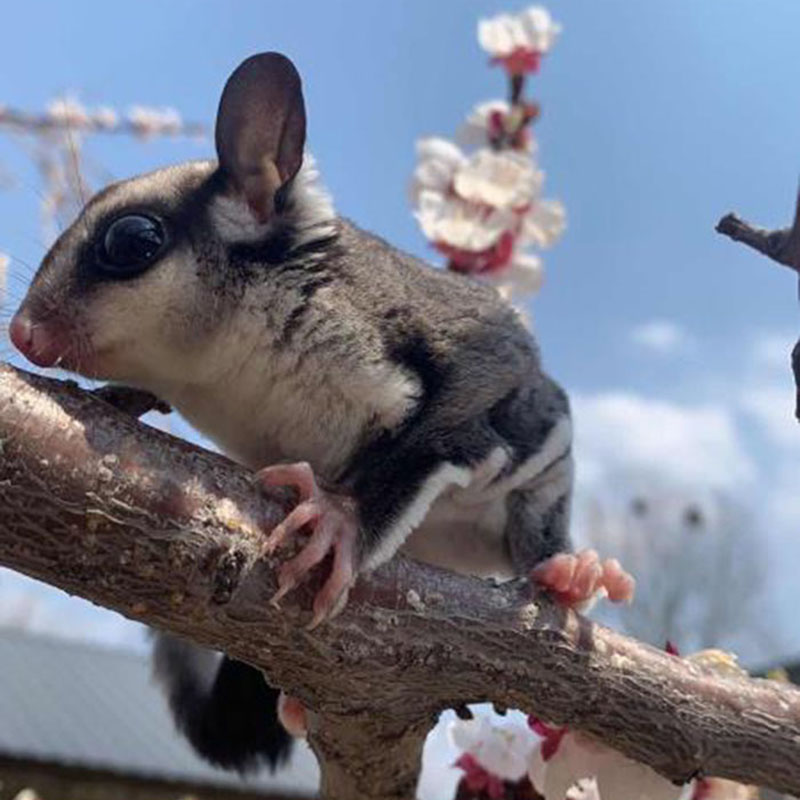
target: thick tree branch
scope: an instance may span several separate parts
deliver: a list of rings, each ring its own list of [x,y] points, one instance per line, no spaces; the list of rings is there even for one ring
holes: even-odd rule
[[[312,633],[303,628],[313,587],[305,588],[279,611],[269,605],[276,562],[258,556],[262,533],[285,512],[284,498],[260,493],[246,469],[134,421],[79,389],[2,366],[0,370],[0,525],[0,563],[153,625],[166,628],[255,664],[313,709],[310,741],[321,761],[325,799],[408,800],[412,795],[422,741],[438,710],[464,702],[490,701],[531,711],[542,718],[584,729],[673,779],[684,780],[701,771],[800,794],[800,691],[773,682],[719,678],[692,664],[626,638],[539,598],[533,603],[523,582],[494,586],[400,559],[360,581],[344,614]]]
[[[788,228],[769,230],[754,226],[731,213],[721,218],[716,227],[716,231],[736,241],[740,241],[771,259],[800,273],[800,189],[796,200],[793,224]],[[800,422],[800,340],[798,340],[791,354],[791,365],[796,388],[795,416]]]

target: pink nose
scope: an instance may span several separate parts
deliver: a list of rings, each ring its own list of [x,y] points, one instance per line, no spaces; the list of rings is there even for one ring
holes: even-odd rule
[[[34,325],[32,321],[25,310],[20,310],[14,315],[9,328],[9,336],[14,345],[26,358],[37,366],[46,367],[53,366],[59,359],[61,354],[58,342],[51,336],[43,325]]]

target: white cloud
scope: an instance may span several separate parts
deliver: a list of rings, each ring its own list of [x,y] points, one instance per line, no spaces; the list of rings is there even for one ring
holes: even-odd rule
[[[755,367],[764,370],[786,372],[790,369],[790,355],[797,337],[796,332],[788,331],[762,331],[755,334],[748,349],[750,360]]]
[[[765,520],[770,533],[779,537],[783,534],[794,543],[800,530],[800,491],[798,491],[798,469],[796,460],[790,462],[788,458],[772,475],[765,493]]]
[[[576,427],[576,460],[579,478],[585,483],[593,483],[607,474],[628,471],[657,475],[677,483],[723,489],[731,489],[751,481],[755,474],[755,468],[741,440],[733,413],[723,405],[685,405],[647,398],[633,393],[618,391],[587,395],[574,395],[572,401]]]
[[[739,400],[741,409],[755,421],[772,444],[782,449],[786,448],[793,449],[800,448],[800,426],[794,415],[795,405],[795,390],[787,373],[786,381],[782,384],[767,385],[743,391]],[[800,479],[800,468],[797,475]]]
[[[671,355],[684,350],[691,345],[691,338],[684,328],[672,321],[666,320],[652,320],[634,327],[630,332],[630,338],[633,343],[641,348],[660,355]]]

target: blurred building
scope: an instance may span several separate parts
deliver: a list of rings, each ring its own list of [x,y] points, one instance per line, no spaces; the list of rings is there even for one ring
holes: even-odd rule
[[[266,771],[249,779],[212,768],[199,759],[176,732],[163,699],[152,682],[149,660],[145,655],[0,629],[0,800],[10,800],[27,788],[43,800],[174,800],[191,796],[211,800],[297,800],[316,796],[319,777],[315,759],[306,746],[298,746],[289,765],[272,776]]]

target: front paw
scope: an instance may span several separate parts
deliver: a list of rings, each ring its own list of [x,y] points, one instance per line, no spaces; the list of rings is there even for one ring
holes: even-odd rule
[[[595,550],[584,550],[576,554],[570,553],[560,553],[538,564],[531,573],[531,580],[551,593],[560,604],[582,610],[586,610],[598,596],[606,595],[612,602],[631,602],[635,591],[635,579],[623,569],[616,559],[608,559],[601,562]]]
[[[308,728],[307,710],[303,703],[296,697],[288,695],[281,691],[279,696],[277,709],[279,720],[286,731],[292,736],[296,738],[304,738],[307,736]]]
[[[304,462],[268,467],[258,472],[257,476],[264,485],[294,488],[298,495],[298,503],[282,522],[271,531],[264,545],[265,553],[270,554],[296,540],[302,530],[310,534],[296,555],[281,566],[278,576],[278,589],[271,602],[275,605],[290,591],[307,578],[312,569],[332,551],[333,560],[330,574],[315,597],[312,618],[309,628],[313,628],[342,609],[357,575],[357,554],[358,526],[354,502],[351,498],[326,491],[319,487],[310,466]]]

